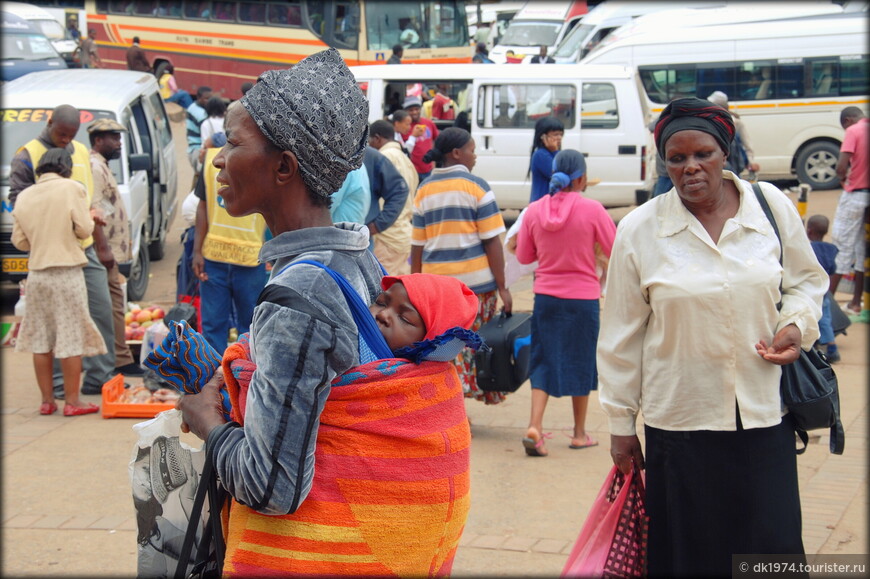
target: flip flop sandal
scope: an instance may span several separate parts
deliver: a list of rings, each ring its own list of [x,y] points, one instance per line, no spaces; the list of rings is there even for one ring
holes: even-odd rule
[[[526,454],[529,456],[543,457],[548,455],[548,452],[542,452],[545,444],[545,439],[553,437],[551,433],[543,433],[537,441],[530,437],[524,437],[522,441]]]
[[[587,433],[585,443],[581,445],[569,444],[569,449],[583,449],[592,447],[600,445],[598,441],[593,439]]]

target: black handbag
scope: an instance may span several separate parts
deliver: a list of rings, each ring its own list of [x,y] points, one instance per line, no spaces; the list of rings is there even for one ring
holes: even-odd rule
[[[209,437],[213,444],[206,443],[206,454],[200,481],[191,511],[189,522],[174,575],[175,579],[195,578],[216,579],[221,577],[225,552],[225,544],[222,525],[222,511],[229,497],[227,491],[221,486],[214,468],[214,448],[218,440],[223,439],[232,428],[240,426],[235,422],[231,422],[217,428]],[[199,543],[194,552],[194,545],[203,516],[203,508],[207,498],[209,506],[208,519],[202,532]]]
[[[782,366],[782,374],[780,388],[783,403],[793,417],[797,434],[803,443],[804,447],[796,450],[799,455],[805,452],[809,438],[806,431],[830,427],[830,453],[843,454],[844,448],[845,436],[839,413],[839,401],[837,377],[824,356],[813,348],[809,352],[801,349],[799,359],[792,363]],[[780,244],[780,263],[782,264],[782,241],[776,222],[769,206],[758,184],[753,184],[753,189],[764,212],[773,227]],[[781,297],[776,309],[781,309]],[[780,297],[782,294],[782,284],[780,280]]]
[[[506,315],[503,311],[498,315],[479,327],[478,333],[489,348],[481,348],[475,354],[476,379],[478,387],[484,391],[515,392],[529,377],[530,355],[531,313],[521,312]]]

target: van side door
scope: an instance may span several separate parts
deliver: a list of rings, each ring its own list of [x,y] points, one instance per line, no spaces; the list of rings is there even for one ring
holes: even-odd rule
[[[132,248],[134,260],[142,243],[147,243],[151,232],[147,228],[150,213],[149,204],[150,179],[146,171],[142,170],[133,171],[130,167],[129,159],[130,155],[147,153],[143,148],[138,125],[134,122],[132,109],[128,107],[123,113],[121,122],[127,129],[127,133],[121,136],[125,142],[126,154],[121,160],[126,182],[128,183],[126,201],[131,227]]]
[[[474,173],[487,180],[495,194],[500,209],[522,209],[528,205],[531,189],[531,179],[529,172],[534,128],[539,119],[549,116],[557,117],[565,127],[562,148],[580,150],[580,136],[578,116],[579,90],[576,80],[535,80],[526,81],[511,80],[499,81],[474,81],[474,109],[470,121],[476,146],[477,160]]]

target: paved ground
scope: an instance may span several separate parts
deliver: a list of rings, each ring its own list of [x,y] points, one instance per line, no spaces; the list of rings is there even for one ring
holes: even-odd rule
[[[127,469],[135,439],[131,428],[137,419],[103,419],[96,415],[70,418],[38,415],[39,398],[29,355],[16,354],[6,347],[0,353],[2,361],[2,576],[134,576],[136,567],[135,521]],[[548,458],[531,458],[524,455],[520,441],[527,425],[531,390],[525,385],[498,407],[467,401],[466,407],[473,424],[472,465],[472,509],[454,567],[454,576],[558,576],[590,506],[611,466],[608,449],[606,420],[593,392],[587,428],[603,445],[583,450],[570,450],[568,435],[573,421],[568,400],[552,400],[545,419],[545,429],[554,433]],[[843,420],[846,431],[846,454],[837,457],[828,453],[826,434],[814,439],[805,455],[798,458],[804,517],[803,535],[807,553],[868,554],[867,501],[867,325],[859,325],[838,339],[843,359],[836,367],[840,383]],[[154,264],[152,282],[145,303],[171,304],[174,290],[174,266],[180,251],[177,245],[182,225],[176,221],[164,261]],[[838,192],[813,193],[808,213],[832,214]],[[525,279],[515,289],[515,307],[519,312],[532,310],[531,284]],[[183,163],[180,182],[189,182],[189,168]],[[99,402],[95,396],[83,399]]]

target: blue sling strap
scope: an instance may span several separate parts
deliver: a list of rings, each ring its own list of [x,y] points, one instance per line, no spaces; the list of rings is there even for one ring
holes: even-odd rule
[[[276,276],[281,274],[288,268],[294,265],[303,264],[313,265],[322,269],[332,277],[343,293],[358,329],[359,339],[359,349],[360,363],[365,363],[379,359],[392,358],[393,354],[389,347],[367,305],[353,287],[342,275],[319,262],[311,260],[299,260],[285,266]]]

